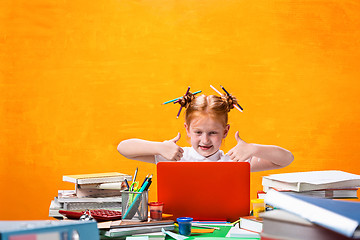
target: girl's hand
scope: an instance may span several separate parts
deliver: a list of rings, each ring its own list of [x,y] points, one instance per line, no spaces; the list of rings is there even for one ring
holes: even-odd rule
[[[239,136],[239,132],[237,131],[235,134],[236,142],[237,140],[237,145],[228,152],[227,154],[230,158],[230,159],[234,161],[243,162],[249,160],[249,162],[254,155],[256,149],[255,148],[253,144],[246,143],[246,142],[242,140]]]
[[[170,161],[178,161],[182,158],[184,150],[176,144],[179,140],[181,136],[179,132],[178,135],[174,138],[170,140],[164,141],[161,146],[160,154],[166,159]]]

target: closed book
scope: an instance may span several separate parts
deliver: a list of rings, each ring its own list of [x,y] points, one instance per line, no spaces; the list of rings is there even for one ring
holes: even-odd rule
[[[280,190],[287,190],[300,192],[304,191],[319,190],[333,188],[354,188],[360,186],[360,175],[334,170],[327,171],[319,171],[299,172],[289,173],[275,174],[263,177],[262,184],[265,190],[268,188],[274,188]]]
[[[245,216],[240,218],[240,228],[256,232],[260,233],[262,231],[263,225],[263,219],[258,217],[252,216]]]
[[[265,202],[274,207],[279,208],[305,219],[313,223],[350,238],[360,239],[360,202],[355,202],[340,200],[327,199],[304,196],[288,193],[279,192],[271,189],[266,195]]]
[[[117,197],[121,196],[121,191],[122,191],[128,188],[124,181],[119,181],[121,182],[104,183],[96,184],[76,184],[76,196],[80,198],[97,197]]]
[[[133,180],[131,175],[115,172],[109,172],[107,173],[100,173],[88,174],[68,175],[64,175],[63,177],[63,181],[71,182],[77,184],[89,184],[104,183],[117,182],[121,182],[125,180],[126,179],[129,181]]]
[[[43,220],[32,220],[28,221],[0,221],[0,240],[49,240],[72,239],[80,239],[78,238],[89,240],[99,240],[99,231],[97,225],[95,221],[61,221],[53,220],[55,221]]]
[[[277,210],[268,211],[260,214],[263,219],[263,231],[261,234],[261,239],[281,239],[304,240],[345,240],[352,239],[345,236],[322,227],[315,224],[303,218],[296,215],[283,210],[275,209]]]
[[[119,210],[121,211],[122,207],[122,203],[121,197],[113,198],[114,197],[108,198],[59,198],[55,197],[53,201],[54,201],[55,204],[60,206],[60,209],[67,210],[76,210],[97,209]]]
[[[307,196],[311,196],[316,197],[334,199],[358,199],[357,194],[358,188],[349,188],[329,189],[316,190],[308,191],[303,191],[299,192],[287,190],[281,190],[273,188],[270,188],[266,190],[268,191],[271,189],[282,192],[290,192],[296,194]],[[264,199],[266,194],[262,196]]]

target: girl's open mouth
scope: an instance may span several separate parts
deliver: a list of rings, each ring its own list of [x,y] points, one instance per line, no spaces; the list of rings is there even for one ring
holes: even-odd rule
[[[209,150],[212,146],[213,145],[207,146],[199,145],[200,149],[203,150]]]

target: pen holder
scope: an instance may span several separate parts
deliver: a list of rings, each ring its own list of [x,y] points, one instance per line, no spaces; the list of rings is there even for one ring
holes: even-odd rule
[[[126,191],[122,191],[122,213],[123,219],[133,220],[146,221],[148,218],[148,191],[138,192]]]

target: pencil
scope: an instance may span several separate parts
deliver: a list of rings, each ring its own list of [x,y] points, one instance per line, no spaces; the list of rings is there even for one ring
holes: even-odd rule
[[[200,224],[192,223],[192,227],[193,226],[201,228],[205,228],[210,229],[220,230],[220,228],[218,227],[208,226]]]
[[[222,95],[216,88],[211,85],[210,86],[211,88],[221,96]]]
[[[237,103],[237,107],[234,103],[234,107],[236,108],[241,112],[243,112],[243,108]],[[220,84],[221,87],[228,96],[230,95],[228,91],[221,85]]]
[[[181,106],[177,115],[177,119],[178,118],[180,114],[183,107],[184,106]],[[190,86],[189,86],[185,94],[186,95],[187,95],[190,89]]]
[[[179,97],[165,102],[163,103],[162,104],[164,105],[169,103],[174,102],[181,99],[183,97]],[[195,95],[202,92],[201,90],[197,91],[192,94]]]

